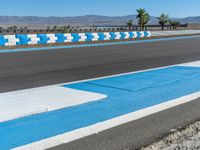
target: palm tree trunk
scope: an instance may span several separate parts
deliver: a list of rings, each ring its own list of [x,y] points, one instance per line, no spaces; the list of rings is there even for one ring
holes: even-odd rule
[[[162,25],[162,32],[164,29],[164,25]]]

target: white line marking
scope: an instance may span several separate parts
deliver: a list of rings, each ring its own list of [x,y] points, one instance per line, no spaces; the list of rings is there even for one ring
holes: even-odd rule
[[[10,120],[35,114],[55,110],[72,106],[79,105],[85,103],[102,99],[108,97],[105,95],[91,92],[67,88],[60,86],[53,86],[55,87],[42,88],[31,90],[21,91],[13,93],[0,94],[0,122],[4,122]]]
[[[178,66],[182,66],[195,67],[200,67],[200,61],[194,61],[196,62],[185,63]]]

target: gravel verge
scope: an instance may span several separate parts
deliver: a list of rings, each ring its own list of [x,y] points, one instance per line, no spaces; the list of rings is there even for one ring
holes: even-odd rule
[[[185,127],[180,129],[174,130],[172,130],[172,133],[171,133],[165,137],[164,136],[161,140],[150,145],[145,147],[143,147],[139,150],[199,150],[200,148],[200,121],[198,121]]]

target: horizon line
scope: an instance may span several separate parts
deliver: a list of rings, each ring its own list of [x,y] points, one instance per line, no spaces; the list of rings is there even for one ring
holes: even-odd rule
[[[132,14],[122,15],[111,16],[113,15],[109,16],[96,14],[87,14],[89,15],[84,15],[70,16],[44,16],[40,15],[42,16],[32,15],[26,15],[28,16],[24,15],[0,15],[0,17],[41,17],[45,18],[52,17],[62,18],[69,17],[79,17],[94,16],[109,17],[121,17],[132,16],[136,16],[136,14]],[[178,17],[169,17],[172,18],[176,18],[174,19],[179,18],[181,19],[181,18],[196,17],[200,17],[200,15],[198,16],[192,16]],[[156,17],[158,16],[150,15],[152,17]]]

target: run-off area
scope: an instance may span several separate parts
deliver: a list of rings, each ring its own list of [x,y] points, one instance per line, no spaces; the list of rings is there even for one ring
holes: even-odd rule
[[[200,68],[197,62],[193,67],[193,63],[179,66],[174,66],[146,71],[116,76],[70,84],[64,84],[46,88],[36,89],[31,90],[31,92],[23,91],[15,92],[15,94],[10,93],[9,97],[21,98],[22,102],[27,100],[35,104],[37,95],[43,95],[48,100],[56,101],[56,103],[48,103],[48,112],[39,113],[16,119],[0,123],[0,129],[1,139],[0,148],[3,149],[8,149],[18,147],[52,137],[102,122],[144,109],[160,104],[191,94],[195,93],[200,91]],[[2,108],[6,107],[5,103],[0,103]],[[68,101],[66,96],[71,98],[75,98]],[[60,98],[63,103],[58,104]],[[13,107],[6,105],[10,107],[10,111],[12,111]],[[8,93],[0,95],[2,97]],[[70,91],[73,93],[69,96]],[[6,109],[2,109],[1,113]],[[37,108],[41,107],[39,104]],[[49,88],[52,90],[46,90]]]

